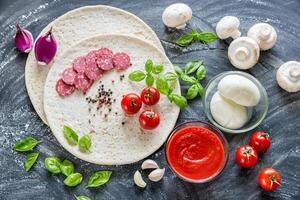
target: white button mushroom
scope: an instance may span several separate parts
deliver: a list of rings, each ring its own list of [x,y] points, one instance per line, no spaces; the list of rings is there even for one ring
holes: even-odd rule
[[[300,91],[300,62],[294,61],[289,61],[280,66],[277,72],[277,81],[280,87],[285,90],[289,92],[296,92]]]
[[[277,34],[274,28],[270,25],[266,23],[257,23],[250,28],[247,34],[247,36],[255,40],[258,44],[261,50],[267,50],[273,47],[275,44],[277,40]]]
[[[230,61],[232,65],[239,69],[244,69],[242,70],[248,69],[254,66],[258,61],[260,53],[259,48],[259,47],[256,41],[251,38],[247,37],[241,37],[236,39],[232,42],[231,43],[228,48],[228,56]]]
[[[232,101],[227,99],[219,94],[219,92],[216,92],[213,96],[210,103],[210,107],[211,113],[215,121],[222,126],[226,128],[233,129],[237,129],[242,127],[247,121],[248,120],[247,111],[246,107],[239,105]]]
[[[181,3],[176,3],[167,7],[164,11],[162,15],[162,19],[164,24],[168,27],[174,28],[181,29],[185,28],[187,22],[191,19],[192,15],[192,10],[188,5]]]
[[[216,32],[217,34],[220,39],[226,39],[230,37],[231,37],[234,39],[240,37],[241,33],[239,30],[239,28],[240,22],[238,18],[234,16],[225,16],[217,23],[216,28]]]
[[[223,78],[220,81],[218,85],[218,89],[221,95],[226,98],[231,100],[240,105],[245,106],[253,106],[257,105],[260,100],[260,93],[258,87],[250,80],[242,76],[238,75],[228,75]]]

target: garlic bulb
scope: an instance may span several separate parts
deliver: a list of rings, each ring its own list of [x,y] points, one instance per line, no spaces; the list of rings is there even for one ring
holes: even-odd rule
[[[277,77],[277,81],[280,87],[289,92],[296,92],[300,91],[300,62],[294,61],[289,61],[280,66],[277,72],[276,79]]]
[[[179,29],[181,29],[185,28],[187,22],[191,19],[192,15],[192,10],[188,5],[181,3],[176,3],[167,7],[164,11],[162,15],[162,19],[164,24],[168,27]]]
[[[142,164],[142,167],[141,165],[142,170],[147,169],[155,169],[160,167],[158,165],[155,161],[149,159],[145,160]]]
[[[15,37],[15,45],[18,50],[23,53],[29,53],[31,50],[33,46],[33,37],[31,33],[27,30],[20,27],[18,23],[16,26],[17,30]]]
[[[136,171],[134,175],[134,183],[138,186],[143,188],[146,187],[147,184],[145,182],[142,177],[140,172],[138,171]]]
[[[164,175],[165,171],[165,168],[161,169],[160,168],[153,170],[148,176],[149,180],[154,181],[152,182],[157,182],[161,180]]]

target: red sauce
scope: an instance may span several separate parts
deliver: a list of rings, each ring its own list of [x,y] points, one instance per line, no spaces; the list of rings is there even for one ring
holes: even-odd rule
[[[179,130],[172,135],[168,142],[166,152],[168,161],[172,169],[178,174],[184,178],[194,180],[196,181],[209,179],[215,176],[224,168],[225,162],[224,146],[221,140],[215,133],[208,129],[203,127],[197,126],[188,126],[190,127],[185,127]]]

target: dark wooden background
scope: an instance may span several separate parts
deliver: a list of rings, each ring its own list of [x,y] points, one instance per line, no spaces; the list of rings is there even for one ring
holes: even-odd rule
[[[37,0],[33,1],[15,0],[0,0],[0,7],[0,154],[0,199],[10,200],[17,199],[44,199],[74,199],[73,195],[87,195],[94,199],[210,199],[300,199],[300,93],[289,94],[278,87],[275,77],[277,68],[284,62],[291,60],[300,61],[300,0],[225,0],[191,0],[185,2],[192,7],[194,14],[185,31],[167,31],[161,21],[161,15],[165,7],[174,1],[137,1],[129,0],[101,1],[93,0],[89,1],[77,0],[68,1],[64,0]],[[18,22],[31,31],[35,37],[52,20],[70,10],[83,6],[95,4],[105,4],[121,8],[134,13],[151,26],[160,38],[168,56],[174,64],[182,65],[193,59],[203,59],[208,70],[204,86],[210,78],[224,71],[235,70],[228,61],[227,55],[228,41],[218,41],[208,45],[202,44],[195,44],[185,48],[180,48],[173,43],[175,39],[192,28],[196,28],[202,31],[213,31],[218,20],[225,15],[234,15],[240,17],[242,34],[245,35],[250,26],[258,22],[268,22],[276,28],[278,35],[278,42],[272,50],[262,53],[258,64],[247,72],[259,79],[266,89],[270,100],[268,115],[258,129],[269,132],[272,139],[272,145],[269,151],[260,157],[258,165],[250,170],[241,170],[234,162],[234,153],[236,146],[247,143],[249,134],[245,134],[233,136],[227,135],[230,151],[229,161],[222,175],[216,181],[206,184],[193,184],[185,182],[176,177],[166,165],[163,148],[157,151],[151,158],[157,160],[161,166],[166,167],[166,175],[160,183],[151,183],[143,190],[135,187],[132,179],[134,171],[140,167],[141,162],[132,165],[107,167],[90,164],[77,159],[64,150],[58,143],[47,126],[45,126],[34,111],[26,91],[24,77],[24,67],[27,56],[15,51],[14,44],[15,24]],[[79,186],[73,189],[63,186],[63,175],[52,175],[44,169],[44,157],[53,155],[69,159],[76,164],[76,170],[83,173],[85,177],[84,182]],[[31,172],[26,173],[22,167],[27,153],[15,153],[10,146],[16,141],[27,136],[33,136],[43,141],[36,150],[42,154]],[[282,185],[277,191],[270,193],[263,192],[258,186],[257,181],[258,172],[265,167],[273,167],[279,170],[282,176]],[[97,169],[110,169],[114,171],[111,180],[104,186],[94,189],[84,189],[88,177]],[[200,99],[189,102],[189,106],[181,112],[178,123],[194,119],[207,120],[204,114]],[[187,89],[182,87],[183,93]]]

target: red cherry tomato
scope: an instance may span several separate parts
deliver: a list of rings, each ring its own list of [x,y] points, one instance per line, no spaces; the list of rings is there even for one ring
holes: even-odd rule
[[[239,147],[238,147],[236,151],[235,160],[238,165],[244,168],[249,168],[254,167],[257,162],[258,156],[256,150],[252,147],[248,145],[243,145]]]
[[[142,112],[139,117],[139,122],[142,128],[145,129],[150,129],[148,130],[156,128],[159,124],[160,122],[160,118],[158,114],[154,111],[150,110],[146,110]]]
[[[142,101],[140,97],[136,94],[132,93],[128,93],[130,94],[125,95],[122,100],[121,102],[121,106],[124,112],[131,115],[137,113],[140,109],[142,105]]]
[[[156,88],[152,87],[147,87],[143,89],[141,93],[141,97],[144,104],[151,106],[154,105],[158,102],[160,98],[160,94],[158,90]]]
[[[270,168],[266,168],[262,170],[261,170],[260,174],[259,172],[258,181],[260,186],[266,191],[272,191],[277,189],[281,184],[281,178],[279,172],[274,169]]]
[[[271,141],[268,133],[260,132],[255,132],[251,135],[249,144],[258,152],[264,152],[268,150],[271,144]]]

